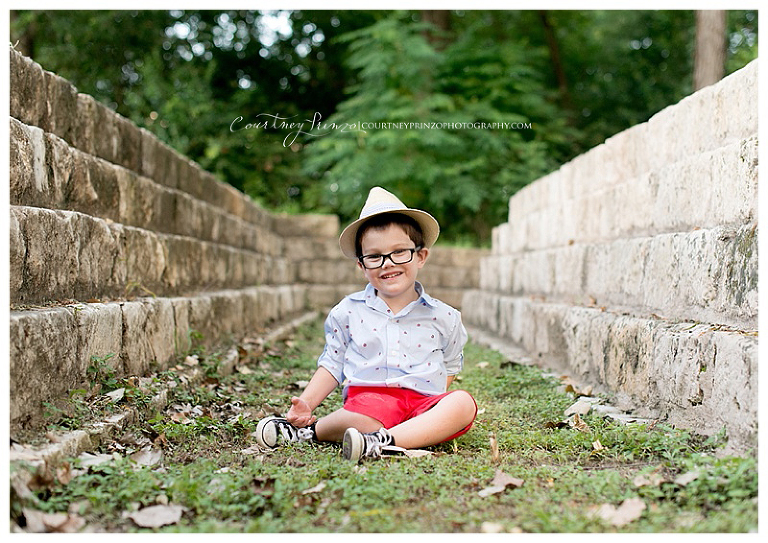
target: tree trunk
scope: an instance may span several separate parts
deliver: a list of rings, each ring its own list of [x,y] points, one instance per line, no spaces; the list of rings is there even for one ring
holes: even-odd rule
[[[449,40],[447,34],[450,30],[450,11],[446,10],[421,10],[421,17],[423,22],[432,23],[438,29],[437,33],[429,31],[425,32],[425,36],[430,43],[438,50],[442,49],[448,44]]]
[[[572,103],[566,77],[560,56],[559,47],[554,29],[549,19],[547,10],[539,10],[538,12],[544,31],[549,51],[553,69],[558,86],[562,106],[568,111],[572,111]]]
[[[726,20],[727,12],[723,10],[701,10],[696,12],[696,33],[693,82],[695,91],[719,81],[724,76],[726,53]]]

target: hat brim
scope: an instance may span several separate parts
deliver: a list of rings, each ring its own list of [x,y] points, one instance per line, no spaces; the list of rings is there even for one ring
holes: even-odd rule
[[[420,210],[412,209],[392,209],[372,214],[354,221],[343,230],[339,240],[339,244],[342,252],[346,257],[354,259],[358,258],[355,247],[357,233],[360,227],[367,221],[372,218],[386,213],[393,214],[401,214],[412,218],[420,225],[424,239],[424,247],[431,248],[439,236],[440,229],[437,220],[428,213]]]

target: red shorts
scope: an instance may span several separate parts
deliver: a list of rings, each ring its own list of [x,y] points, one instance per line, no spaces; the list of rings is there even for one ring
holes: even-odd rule
[[[378,387],[350,386],[343,408],[346,410],[367,415],[381,422],[384,427],[388,429],[426,412],[433,407],[442,399],[456,390],[437,395],[430,396],[412,390],[400,388]],[[467,432],[472,427],[472,422],[463,429],[443,441],[450,441]],[[475,402],[475,417],[477,412],[477,406]]]

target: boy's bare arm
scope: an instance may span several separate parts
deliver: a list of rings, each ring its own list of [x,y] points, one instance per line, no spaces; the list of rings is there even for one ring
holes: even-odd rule
[[[448,375],[447,378],[446,389],[448,389],[453,381],[455,377],[455,375]]]
[[[300,427],[304,427],[313,423],[317,418],[311,413],[339,384],[333,376],[328,370],[321,366],[316,371],[302,394],[298,397],[291,398],[291,407],[286,415],[286,419],[295,426]]]

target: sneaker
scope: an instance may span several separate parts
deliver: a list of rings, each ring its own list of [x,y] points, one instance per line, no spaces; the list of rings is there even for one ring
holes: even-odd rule
[[[370,433],[362,433],[354,428],[350,428],[345,431],[343,439],[342,451],[345,459],[354,461],[358,461],[364,458],[377,458],[381,456],[381,452],[383,447],[394,444],[394,439],[386,429],[382,428],[376,432]]]
[[[278,445],[278,441],[281,437],[285,441],[290,442],[311,441],[315,439],[314,426],[303,428],[296,428],[284,418],[275,416],[270,416],[263,419],[258,423],[255,435],[258,445],[264,448],[276,448]]]

